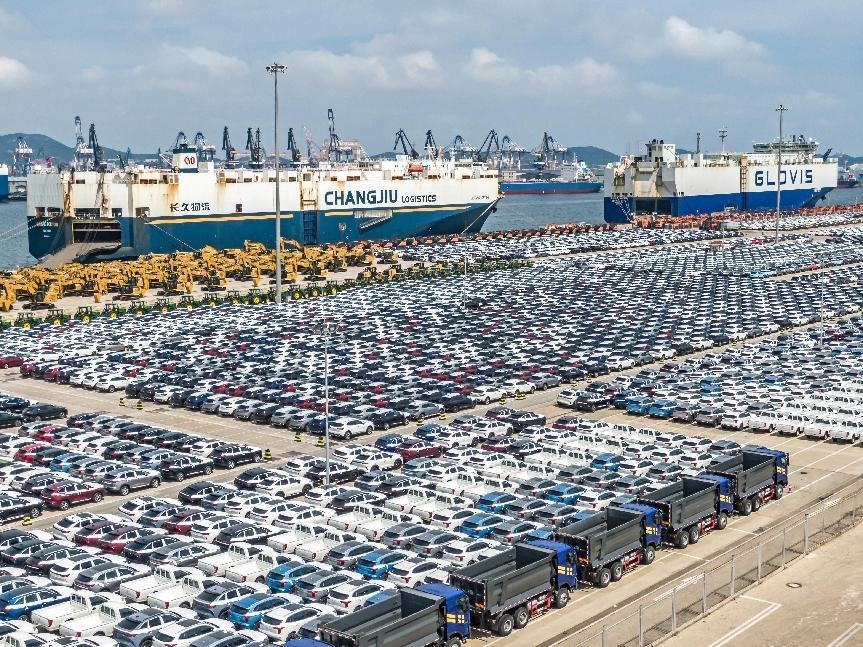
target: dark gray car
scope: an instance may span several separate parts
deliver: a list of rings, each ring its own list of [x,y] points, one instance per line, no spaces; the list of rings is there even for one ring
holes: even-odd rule
[[[411,522],[404,522],[392,526],[385,531],[380,541],[389,548],[408,549],[413,543],[413,538],[423,534],[427,531],[427,527]]]
[[[158,487],[161,483],[161,476],[159,472],[147,469],[123,467],[106,473],[102,479],[102,483],[108,491],[125,496],[132,490],[151,487],[153,488]]]
[[[143,609],[122,619],[114,628],[112,636],[121,647],[148,647],[152,642],[153,638],[160,628],[167,624],[175,622],[180,619],[180,616],[172,612],[153,609]]]
[[[351,540],[336,546],[329,551],[323,560],[325,563],[335,567],[347,569],[354,567],[359,559],[364,555],[375,550],[376,546],[366,541]]]
[[[192,603],[192,608],[201,618],[213,618],[226,617],[229,608],[234,602],[255,592],[251,587],[230,582],[226,582],[208,587],[195,598]]]
[[[190,647],[268,647],[270,643],[267,641],[256,641],[244,635],[221,630],[217,630],[204,635],[191,643]]]
[[[350,581],[361,581],[362,579],[359,575],[350,571],[344,572],[316,571],[298,579],[295,588],[295,593],[308,602],[325,603],[330,590],[341,584]]]
[[[121,564],[109,562],[88,568],[80,573],[75,580],[74,585],[79,588],[95,592],[105,591],[116,592],[122,583],[150,574],[150,569],[145,566],[137,564]]]

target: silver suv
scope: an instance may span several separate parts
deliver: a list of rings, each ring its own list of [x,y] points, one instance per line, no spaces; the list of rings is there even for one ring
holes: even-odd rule
[[[120,647],[148,647],[152,642],[154,636],[163,626],[180,620],[181,616],[177,613],[152,609],[143,609],[122,619],[115,627],[112,635]]]
[[[150,487],[155,488],[161,484],[161,477],[160,473],[154,470],[146,469],[122,467],[105,474],[102,483],[108,491],[125,496],[132,490],[146,488]]]

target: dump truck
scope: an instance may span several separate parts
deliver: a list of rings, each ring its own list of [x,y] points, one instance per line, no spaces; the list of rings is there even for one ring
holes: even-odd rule
[[[470,616],[465,595],[460,591],[444,585],[428,585],[415,589],[405,589],[376,603],[339,618],[323,623],[319,627],[321,640],[300,639],[288,640],[284,647],[378,647],[420,645],[431,645],[443,647],[457,647],[470,636]]]
[[[697,543],[701,536],[715,529],[723,530],[727,525],[729,515],[733,513],[733,497],[731,491],[731,481],[721,476],[710,479],[684,477],[669,485],[637,499],[635,503],[627,504],[620,507],[649,515],[651,509],[660,512],[662,538],[663,542],[672,544],[681,549],[685,548],[691,543]]]
[[[650,564],[655,558],[656,550],[662,543],[662,514],[658,509],[645,506],[645,510],[639,510],[611,507],[562,528],[555,533],[555,540],[573,548],[570,558],[576,569],[575,574],[578,580],[592,583],[600,588],[606,588],[611,582],[620,580],[625,572],[641,564]]]
[[[759,448],[755,450],[745,450],[712,467],[699,475],[700,478],[711,479],[724,478],[729,480],[734,506],[741,515],[746,516],[759,509],[765,503],[772,499],[781,499],[788,482],[789,455],[782,451]]]
[[[501,636],[509,635],[513,630],[523,628],[531,618],[543,614],[552,607],[563,608],[570,599],[570,591],[578,585],[571,558],[572,550],[570,546],[559,542],[537,540],[518,544],[497,555],[479,561],[474,564],[453,572],[450,576],[450,586],[463,591],[468,598],[472,626],[492,631]]]

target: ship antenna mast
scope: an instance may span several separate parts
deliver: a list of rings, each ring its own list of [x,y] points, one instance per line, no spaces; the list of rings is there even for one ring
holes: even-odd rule
[[[724,126],[719,129],[719,135],[721,143],[721,154],[724,155],[725,153],[725,141],[727,137],[728,129]]]

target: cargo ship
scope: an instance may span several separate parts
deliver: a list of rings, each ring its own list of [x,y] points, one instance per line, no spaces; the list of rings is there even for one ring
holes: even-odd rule
[[[9,196],[9,167],[4,164],[0,164],[0,201],[5,201]]]
[[[860,181],[851,170],[847,168],[840,170],[837,182],[837,188],[855,188],[860,185]]]
[[[692,216],[727,211],[771,210],[776,208],[777,180],[781,188],[781,206],[784,211],[813,206],[837,186],[838,165],[836,160],[814,154],[819,143],[800,134],[783,140],[781,147],[782,163],[781,174],[777,166],[780,147],[778,141],[754,144],[752,153],[678,154],[674,145],[655,139],[647,144],[647,154],[639,156],[624,156],[616,163],[608,164],[605,173],[604,202],[604,220],[609,223],[628,223],[636,216]]]
[[[48,169],[38,170],[28,175],[27,208],[29,251],[37,260],[59,262],[136,257],[147,254],[198,250],[205,246],[221,249],[241,247],[245,240],[260,242],[272,248],[275,244],[275,201],[276,171],[271,168],[216,168],[211,160],[199,159],[197,148],[182,146],[171,151],[170,168],[130,167],[84,171]],[[498,171],[481,165],[436,159],[415,159],[400,155],[396,159],[290,167],[279,170],[281,237],[303,244],[315,244],[387,239],[479,231],[499,200]]]
[[[526,173],[503,171],[501,177],[500,190],[507,195],[532,194],[571,194],[598,193],[602,188],[602,183],[583,162],[572,164],[574,170],[571,177],[567,178],[548,176],[549,177],[536,176],[532,177]]]

